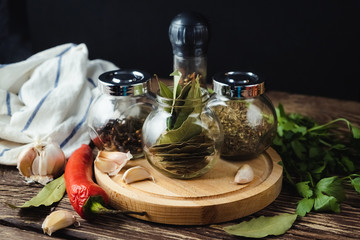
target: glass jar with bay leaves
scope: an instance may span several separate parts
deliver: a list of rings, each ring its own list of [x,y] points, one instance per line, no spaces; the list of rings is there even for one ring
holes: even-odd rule
[[[95,145],[101,150],[107,151],[130,152],[134,158],[138,158],[144,156],[142,149],[142,127],[145,120],[148,115],[153,109],[154,99],[148,93],[150,77],[148,73],[132,69],[122,69],[106,72],[100,75],[98,83],[99,93],[93,102],[89,110],[87,121],[88,128],[90,136]]]
[[[151,112],[145,121],[143,127],[143,149],[146,157],[149,162],[156,170],[169,177],[181,179],[188,179],[201,176],[210,170],[215,164],[219,158],[222,135],[221,127],[219,122],[207,105],[209,99],[209,95],[207,91],[201,88],[198,81],[192,80],[182,87],[178,87],[175,95],[170,87],[169,89],[164,85],[160,85],[160,89],[156,98],[158,106],[155,110]]]
[[[264,85],[264,81],[259,79],[256,74],[249,72],[232,71],[224,73],[218,73],[213,76],[213,89],[215,93],[215,98],[209,104],[209,105],[221,122],[224,134],[224,138],[221,150],[221,158],[228,159],[238,160],[252,158],[257,156],[269,147],[275,136],[277,125],[277,120],[275,110],[270,100],[265,94]]]

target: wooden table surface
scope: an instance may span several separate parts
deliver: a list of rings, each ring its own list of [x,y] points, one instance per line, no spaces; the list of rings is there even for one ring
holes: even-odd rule
[[[81,227],[70,227],[56,232],[50,237],[42,233],[41,225],[45,217],[53,208],[73,210],[66,195],[57,205],[50,207],[43,207],[23,210],[7,208],[4,202],[20,205],[35,196],[42,186],[34,184],[26,185],[16,168],[7,166],[0,166],[0,239],[125,239],[240,239],[242,238],[230,235],[222,230],[210,225],[202,226],[176,226],[153,223],[140,220],[125,216],[107,216],[96,222],[81,221]],[[352,190],[347,192],[347,200],[341,204],[341,213],[311,213],[301,219],[296,221],[291,229],[283,235],[271,238],[275,239],[360,239],[360,196]],[[280,101],[288,112],[297,112],[310,116],[322,123],[338,117],[343,117],[360,127],[360,102],[345,101],[327,98],[292,94],[280,92],[269,92],[268,95],[276,107]],[[241,222],[261,215],[270,216],[285,213],[294,213],[299,197],[284,184],[280,195],[274,202],[264,209],[250,216],[218,225],[224,226]]]

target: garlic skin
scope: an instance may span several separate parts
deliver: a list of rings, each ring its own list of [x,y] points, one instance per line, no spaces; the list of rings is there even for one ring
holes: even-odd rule
[[[234,182],[238,184],[245,184],[251,182],[254,178],[254,174],[253,170],[250,165],[246,164],[245,164],[240,167],[240,168],[237,172],[234,179]]]
[[[57,210],[48,215],[45,219],[42,225],[43,232],[48,235],[51,236],[51,234],[60,229],[65,228],[75,223],[75,221],[79,227],[80,224],[75,215],[71,212],[67,210]]]
[[[28,182],[38,182],[44,185],[56,177],[61,174],[64,169],[66,163],[66,159],[64,154],[59,145],[49,140],[50,141],[42,142],[38,141],[34,143],[31,147],[25,149],[19,154],[17,167],[21,175],[23,175]]]
[[[129,160],[133,157],[130,152],[125,153],[121,152],[114,152],[100,151],[94,163],[97,168],[101,171],[108,174],[110,176],[114,176],[119,173],[120,170],[126,165]]]
[[[127,184],[134,183],[132,182],[142,181],[148,179],[155,181],[153,177],[147,169],[141,166],[134,166],[136,167],[132,167],[125,171],[125,172],[123,175],[122,180]]]

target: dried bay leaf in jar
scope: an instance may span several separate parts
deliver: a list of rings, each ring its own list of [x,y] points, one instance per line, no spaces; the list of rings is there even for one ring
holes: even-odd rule
[[[252,158],[257,156],[267,149],[271,144],[275,136],[277,124],[275,109],[270,100],[265,94],[264,83],[256,74],[250,72],[230,71],[231,72],[218,73],[213,76],[213,89],[215,93],[215,98],[208,104],[218,118],[223,128],[224,138],[221,150],[221,158],[228,159],[238,160]]]
[[[90,137],[94,143],[100,150],[109,151],[130,152],[135,159],[143,156],[142,145],[142,127],[145,120],[148,115],[153,109],[153,99],[147,90],[149,90],[151,77],[148,73],[137,70],[129,69],[125,69],[106,72],[100,75],[98,81],[99,94],[92,103],[87,120]]]
[[[193,84],[197,80],[193,80],[182,88],[180,96],[176,98],[162,97],[159,90],[156,97],[157,105],[155,109],[148,116],[143,126],[143,139],[145,156],[152,167],[164,175],[171,178],[186,179],[190,179],[204,175],[214,167],[219,158],[222,139],[222,134],[220,124],[214,114],[207,105],[209,98],[208,92],[200,87],[199,83]]]

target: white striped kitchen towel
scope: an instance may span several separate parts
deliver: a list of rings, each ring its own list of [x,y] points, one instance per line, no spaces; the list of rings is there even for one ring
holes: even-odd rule
[[[7,165],[16,165],[19,152],[33,142],[37,140],[46,140],[50,138],[59,144],[67,157],[83,143],[89,143],[90,139],[87,132],[86,121],[88,110],[97,90],[96,86],[98,77],[102,72],[118,69],[113,63],[103,60],[88,60],[88,49],[84,43],[79,45],[68,43],[38,53],[23,61],[17,63],[0,65],[0,164]]]

